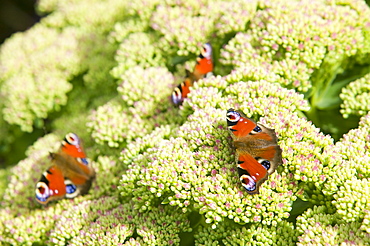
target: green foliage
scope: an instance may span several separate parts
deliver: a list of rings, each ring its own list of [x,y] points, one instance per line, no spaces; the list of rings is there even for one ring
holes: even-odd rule
[[[335,1],[284,1],[238,1],[216,0],[187,1],[53,0],[40,0],[37,7],[40,14],[47,14],[39,23],[25,32],[12,35],[0,49],[1,134],[0,147],[2,159],[23,158],[12,168],[1,170],[0,199],[0,241],[5,245],[93,245],[97,243],[109,245],[289,245],[369,243],[370,223],[369,179],[370,175],[370,121],[369,98],[370,8],[361,0]],[[283,163],[261,187],[260,194],[252,196],[243,191],[237,176],[235,154],[225,122],[226,110],[233,107],[242,110],[248,116],[275,130],[282,150]],[[83,139],[86,151],[96,172],[96,178],[88,195],[51,203],[45,208],[36,203],[34,196],[35,183],[50,165],[49,152],[55,152],[63,135],[72,130]],[[217,75],[196,82],[183,105],[176,109],[169,101],[170,94],[185,75],[185,68],[192,69],[203,42],[212,42]],[[24,159],[22,155],[26,145],[30,145]],[[44,134],[32,146],[30,141]],[[42,134],[43,129],[52,133]]]

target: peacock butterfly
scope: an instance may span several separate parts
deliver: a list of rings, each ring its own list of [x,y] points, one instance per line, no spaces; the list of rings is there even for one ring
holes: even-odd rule
[[[266,127],[261,124],[257,123],[252,119],[246,117],[243,112],[231,108],[228,110],[226,115],[228,128],[230,131],[237,154],[238,166],[238,172],[242,185],[249,194],[258,194],[260,185],[268,178],[268,175],[272,174],[281,163],[282,165],[282,152],[277,142],[277,137],[274,130]]]
[[[95,177],[95,172],[86,157],[80,138],[75,133],[68,133],[65,137],[58,152],[56,153],[50,153],[53,165],[46,171],[42,175],[36,186],[36,201],[44,205],[48,204],[51,201],[66,198],[73,198],[79,195],[87,194]]]
[[[193,72],[186,70],[186,75],[184,81],[174,89],[171,96],[172,102],[176,105],[180,105],[187,96],[190,91],[190,87],[192,86],[194,82],[200,80],[198,79],[204,78],[207,74],[212,73],[213,69],[212,51],[212,47],[209,43],[205,43],[202,48],[201,52],[197,58],[197,62],[194,68]]]

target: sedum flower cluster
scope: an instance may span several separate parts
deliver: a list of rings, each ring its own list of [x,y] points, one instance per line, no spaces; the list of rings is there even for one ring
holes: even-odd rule
[[[342,90],[342,92],[340,96],[343,101],[341,105],[341,112],[346,119],[351,115],[358,115],[362,116],[367,114],[370,110],[370,73],[352,82]]]
[[[112,0],[41,0],[36,4],[40,14],[45,15],[38,24],[24,32],[13,35],[0,48],[1,134],[0,155],[20,155],[13,147],[32,134],[40,137],[27,148],[24,158],[12,167],[0,170],[0,242],[4,245],[313,245],[370,245],[370,117],[369,102],[370,9],[363,0],[334,1],[312,0],[295,1],[227,0],[126,1]],[[237,171],[235,152],[225,118],[228,108],[240,109],[249,117],[276,131],[284,163],[261,185],[259,194],[249,195],[241,186]],[[57,151],[64,135],[71,131],[79,135],[97,176],[87,195],[52,202],[44,207],[35,201],[35,185],[43,172],[53,165],[48,153]],[[170,103],[171,90],[182,82],[186,67],[192,69],[201,45],[209,41],[213,47],[215,68],[214,75],[197,81],[180,108]],[[40,134],[40,128],[52,133]]]

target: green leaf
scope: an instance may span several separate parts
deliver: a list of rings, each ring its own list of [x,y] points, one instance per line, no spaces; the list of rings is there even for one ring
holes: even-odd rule
[[[169,200],[167,196],[161,203],[163,205],[169,204],[170,201]]]
[[[190,57],[188,56],[176,56],[172,58],[170,63],[173,67],[174,66],[178,64],[181,64],[187,61],[187,59],[188,61]]]
[[[289,222],[295,221],[295,220],[297,216],[302,214],[307,208],[312,207],[312,204],[310,202],[301,200],[299,197],[296,201],[295,200],[292,206],[292,209],[290,213],[290,217],[288,219]]]
[[[349,118],[345,119],[343,117],[340,113],[339,110],[339,106],[338,108],[323,110],[318,110],[317,113],[318,118],[320,121],[318,125],[317,122],[313,122],[321,128],[322,132],[326,134],[330,134],[336,141],[338,140],[346,133],[351,129],[358,127],[359,118],[361,117],[357,116],[350,116]]]
[[[335,108],[339,106],[342,100],[340,99],[339,95],[343,87],[353,81],[348,79],[349,80],[345,80],[338,82],[334,83],[333,85],[328,88],[327,88],[325,92],[321,93],[320,98],[317,102],[315,106],[320,110],[331,109]]]

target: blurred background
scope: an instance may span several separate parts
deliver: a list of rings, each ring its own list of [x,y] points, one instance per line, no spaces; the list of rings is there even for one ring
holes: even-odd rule
[[[0,47],[4,42],[4,41],[14,33],[24,31],[31,27],[40,20],[40,19],[35,10],[35,5],[38,0],[0,0]],[[0,169],[6,167],[12,166],[25,157],[24,153],[28,146],[36,140],[38,136],[32,133],[25,134],[15,127],[9,127],[9,132],[7,133],[19,141],[12,141],[8,144],[0,144]],[[3,178],[2,175],[7,175],[4,171],[0,177]],[[3,136],[4,138],[9,136]],[[1,111],[0,115],[2,115]]]
[[[26,30],[39,20],[39,18],[35,11],[35,4],[38,0],[0,0],[0,44],[4,43],[4,40],[13,34],[13,33]]]

